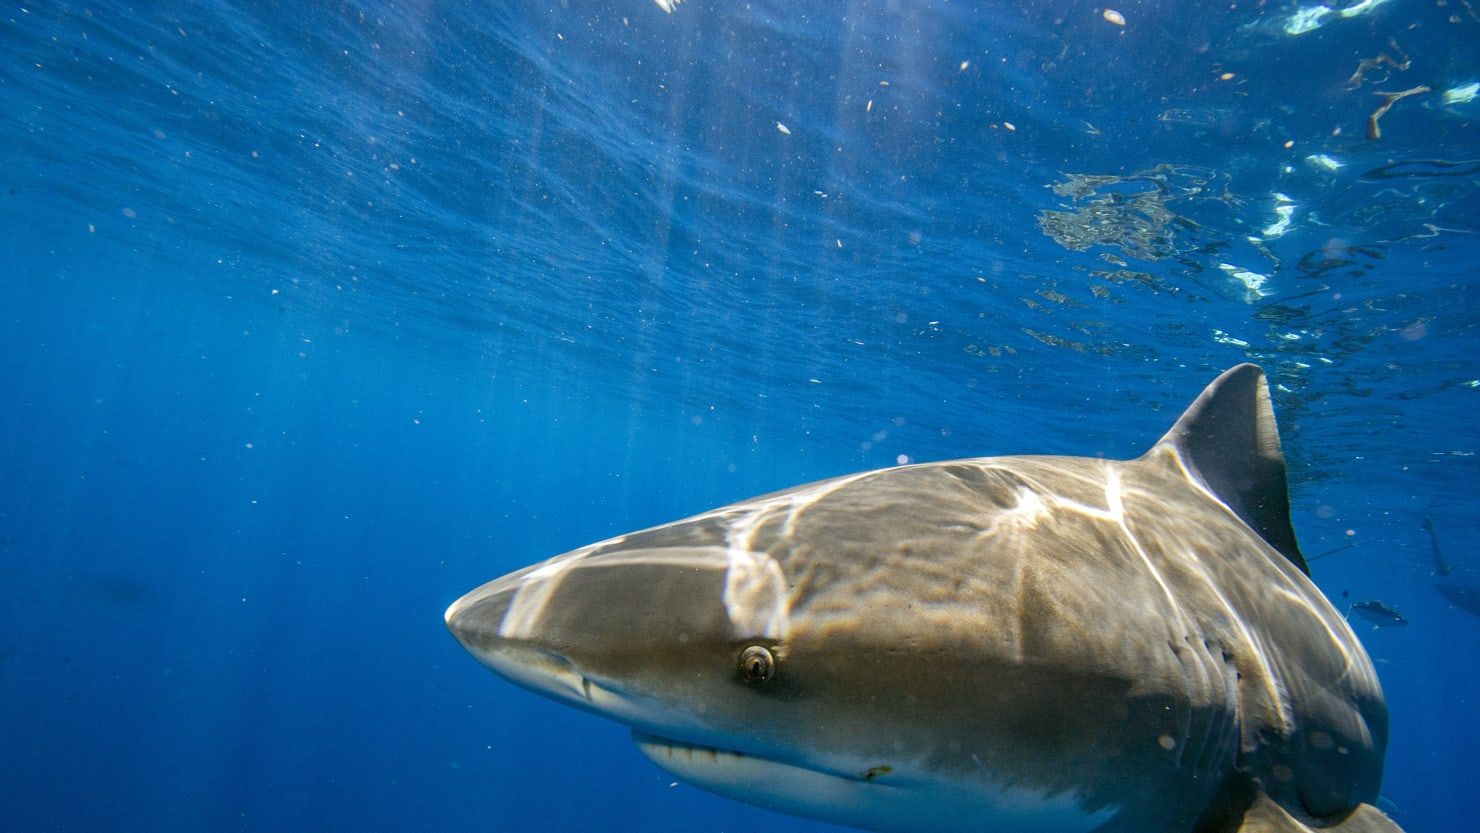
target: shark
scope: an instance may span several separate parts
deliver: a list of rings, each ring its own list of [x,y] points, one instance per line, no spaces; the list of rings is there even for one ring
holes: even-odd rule
[[[1443,555],[1438,535],[1431,519],[1426,516],[1423,520],[1423,527],[1430,537],[1432,559],[1434,564],[1432,575],[1435,589],[1454,606],[1475,616],[1480,616],[1480,583],[1470,580],[1463,574],[1455,575],[1453,568]]]
[[[1311,580],[1291,522],[1285,463],[1268,386],[1261,368],[1243,363],[1218,376],[1149,452],[1130,460],[1061,456],[998,456],[904,465],[806,484],[583,547],[485,583],[453,602],[444,617],[455,638],[484,665],[521,687],[627,725],[639,750],[660,768],[701,789],[775,810],[867,830],[936,833],[1402,833],[1377,806],[1388,727],[1385,700],[1371,660],[1346,621]]]

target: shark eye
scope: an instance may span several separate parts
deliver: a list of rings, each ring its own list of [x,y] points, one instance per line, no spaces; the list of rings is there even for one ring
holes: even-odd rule
[[[765,647],[755,645],[744,648],[739,658],[739,669],[741,674],[747,682],[754,684],[763,683],[771,679],[775,672],[775,660],[771,652]]]

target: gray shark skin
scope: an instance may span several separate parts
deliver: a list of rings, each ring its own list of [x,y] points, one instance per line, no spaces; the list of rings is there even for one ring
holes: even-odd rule
[[[1296,833],[1317,829],[1356,833],[1400,831],[1376,808],[1387,729],[1386,706],[1371,661],[1346,622],[1310,581],[1289,518],[1285,467],[1264,373],[1247,363],[1220,375],[1152,450],[1130,461],[1041,456],[981,458],[889,468],[804,485],[585,547],[484,584],[451,605],[445,619],[457,639],[487,666],[524,688],[629,725],[639,749],[660,767],[696,786],[760,806],[870,830],[954,833]]]

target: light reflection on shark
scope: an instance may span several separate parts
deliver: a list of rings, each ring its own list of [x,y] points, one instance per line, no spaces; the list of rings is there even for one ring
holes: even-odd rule
[[[1242,364],[1219,377],[1149,453],[1130,461],[1045,456],[984,458],[891,468],[806,485],[592,545],[492,581],[457,600],[445,614],[451,631],[481,661],[516,684],[631,726],[638,747],[663,769],[704,789],[782,811],[873,830],[1194,833],[1398,832],[1376,808],[1387,729],[1386,705],[1370,660],[1345,621],[1310,580],[1290,522],[1284,461],[1263,372]]]

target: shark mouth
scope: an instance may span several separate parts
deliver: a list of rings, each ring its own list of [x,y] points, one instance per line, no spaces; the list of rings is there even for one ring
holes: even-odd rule
[[[701,789],[758,806],[845,825],[898,833],[957,833],[964,829],[997,830],[1034,830],[1040,833],[1086,833],[1100,828],[1118,814],[1117,806],[1086,810],[1074,794],[1049,795],[1025,789],[933,779],[884,763],[841,770],[804,763],[791,763],[732,750],[658,736],[634,728],[633,738],[640,751],[661,769]]]
[[[632,729],[633,741],[644,754],[655,759],[673,760],[677,756],[687,760],[696,757],[706,757],[710,763],[719,764],[721,757],[743,760],[748,756],[738,751],[682,741],[675,739],[656,735],[637,729]]]
[[[749,773],[753,776],[763,770],[775,776],[784,772],[858,783],[876,783],[894,771],[890,765],[881,764],[866,768],[859,772],[844,772],[822,767],[798,765],[734,750],[655,735],[639,729],[632,729],[633,741],[642,753],[661,768],[681,777],[698,782],[706,782],[725,773],[734,776]]]
[[[832,822],[895,831],[942,831],[961,828],[922,827],[907,819],[890,820],[886,818],[895,808],[911,805],[900,793],[901,783],[891,783],[892,766],[863,767],[860,772],[841,772],[816,766],[813,761],[792,763],[733,750],[658,736],[634,728],[633,738],[640,751],[661,769],[691,785],[730,798],[775,810]]]

